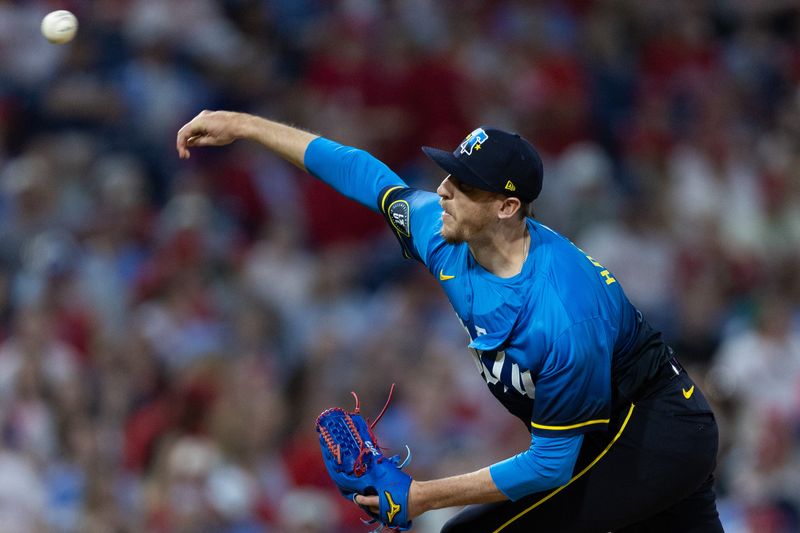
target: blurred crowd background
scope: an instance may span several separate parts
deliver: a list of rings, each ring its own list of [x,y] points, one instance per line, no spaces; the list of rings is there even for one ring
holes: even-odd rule
[[[479,123],[517,130],[535,143],[545,158],[545,192],[534,205],[537,218],[565,234],[612,270],[632,300],[666,336],[715,405],[721,428],[717,491],[726,532],[779,533],[800,529],[800,4],[795,0],[0,0],[0,532],[364,532],[359,511],[334,492],[321,463],[313,420],[325,407],[354,405],[349,390],[358,391],[365,414],[379,412],[394,381],[399,387],[377,433],[392,453],[415,452],[409,471],[421,480],[489,465],[528,446],[526,430],[489,395],[466,348],[467,338],[437,285],[421,267],[405,260],[380,217],[247,142],[201,151],[181,162],[174,148],[176,129],[205,107],[247,111],[295,124],[374,153],[414,186],[433,189],[444,176],[419,151],[421,145],[453,148]],[[59,7],[75,11],[81,26],[76,40],[64,46],[49,45],[38,32],[42,15]],[[447,511],[420,518],[418,531],[436,531]]]

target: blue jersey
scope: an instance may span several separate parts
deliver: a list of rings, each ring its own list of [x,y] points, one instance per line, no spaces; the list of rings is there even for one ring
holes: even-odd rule
[[[566,483],[575,463],[584,432],[607,429],[616,401],[633,397],[641,385],[656,374],[669,355],[668,349],[625,296],[613,274],[562,236],[534,219],[525,220],[532,243],[520,273],[510,278],[499,278],[477,263],[466,244],[448,244],[441,237],[442,211],[437,194],[409,188],[395,173],[368,153],[320,138],[309,144],[304,161],[307,169],[341,193],[384,214],[406,256],[421,261],[438,280],[470,338],[469,346],[482,376],[494,396],[512,413],[523,420],[532,435],[531,449],[491,467],[492,476],[499,489],[511,499]]]
[[[482,376],[495,396],[514,414],[529,423],[532,434],[545,436],[577,434],[596,429],[605,429],[609,421],[612,401],[612,365],[615,352],[624,352],[637,336],[640,318],[611,272],[559,234],[533,219],[526,220],[531,240],[530,250],[520,273],[510,278],[499,278],[476,262],[466,243],[448,245],[441,236],[442,211],[437,194],[394,185],[382,192],[379,204],[400,241],[405,255],[422,261],[438,281],[471,339],[469,345]]]

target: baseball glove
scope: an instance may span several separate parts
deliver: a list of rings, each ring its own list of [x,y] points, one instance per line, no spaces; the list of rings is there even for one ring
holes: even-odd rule
[[[401,470],[410,460],[410,449],[406,460],[401,462],[399,456],[388,457],[383,454],[372,430],[383,415],[390,401],[394,386],[393,384],[386,404],[373,423],[361,416],[358,396],[353,392],[357,406],[350,412],[338,407],[331,408],[320,414],[316,421],[316,429],[318,433],[323,458],[327,471],[343,496],[352,501],[357,494],[378,495],[380,504],[377,515],[367,507],[361,506],[372,518],[364,523],[381,523],[379,530],[386,526],[403,532],[411,527],[411,521],[408,516],[408,499],[411,477]]]

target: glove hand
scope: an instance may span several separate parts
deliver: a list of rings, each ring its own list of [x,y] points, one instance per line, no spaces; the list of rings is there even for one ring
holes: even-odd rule
[[[399,456],[388,457],[383,454],[372,432],[372,428],[377,420],[370,425],[359,413],[357,404],[356,411],[348,412],[340,408],[331,408],[322,413],[317,419],[316,428],[320,436],[320,444],[324,463],[329,474],[339,490],[344,497],[359,504],[370,516],[372,520],[402,531],[411,528],[411,520],[408,510],[408,499],[412,478],[400,469],[408,462],[400,462]],[[370,498],[365,506],[360,503],[362,497]]]

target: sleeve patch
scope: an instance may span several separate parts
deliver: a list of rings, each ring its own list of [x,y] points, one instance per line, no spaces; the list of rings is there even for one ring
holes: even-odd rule
[[[413,258],[426,265],[427,255],[433,241],[437,239],[439,235],[436,222],[440,220],[441,207],[438,202],[438,196],[433,193],[400,186],[389,186],[382,190],[378,197],[378,207],[401,246],[405,258]]]
[[[391,203],[388,209],[389,220],[393,228],[400,234],[406,237],[410,237],[410,208],[408,203],[406,200],[400,199]]]

